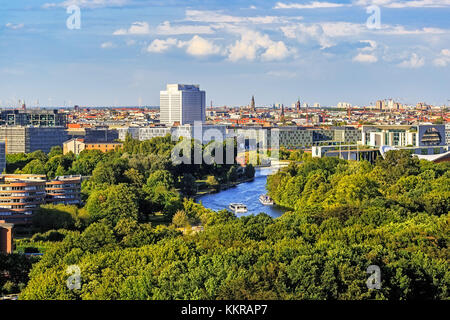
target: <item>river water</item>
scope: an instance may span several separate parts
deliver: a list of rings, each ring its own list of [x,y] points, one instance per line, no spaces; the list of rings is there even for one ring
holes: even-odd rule
[[[267,193],[266,186],[267,176],[276,172],[276,169],[268,168],[263,168],[259,169],[256,169],[254,181],[242,183],[235,187],[216,193],[202,196],[197,199],[198,202],[202,202],[203,206],[216,211],[224,209],[228,209],[229,203],[242,203],[246,205],[248,209],[248,212],[244,214],[238,214],[238,216],[242,216],[256,214],[263,212],[274,218],[280,217],[284,213],[283,209],[276,206],[265,206],[260,203],[259,196]]]

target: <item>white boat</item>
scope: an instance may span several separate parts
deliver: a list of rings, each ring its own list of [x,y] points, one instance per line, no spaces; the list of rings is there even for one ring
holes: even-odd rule
[[[244,213],[248,212],[246,205],[239,203],[232,203],[229,205],[229,209],[236,213]]]
[[[273,206],[274,204],[274,203],[273,199],[266,195],[260,195],[259,200],[263,205],[269,206]]]

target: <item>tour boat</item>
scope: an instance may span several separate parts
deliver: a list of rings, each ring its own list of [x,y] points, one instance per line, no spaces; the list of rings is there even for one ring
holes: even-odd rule
[[[244,213],[248,212],[246,205],[239,203],[232,203],[229,205],[229,209],[236,213]]]
[[[269,196],[265,195],[260,195],[259,200],[263,205],[270,206],[274,205],[274,201]]]

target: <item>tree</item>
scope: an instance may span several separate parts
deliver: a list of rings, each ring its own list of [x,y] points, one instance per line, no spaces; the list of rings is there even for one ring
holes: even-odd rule
[[[37,159],[30,161],[21,171],[17,173],[26,174],[38,174],[45,175],[46,173],[43,162],[41,160]]]
[[[189,220],[189,219],[186,214],[183,210],[178,210],[174,216],[173,215],[172,223],[177,227],[184,228],[190,225]]]
[[[215,177],[211,175],[207,177],[206,183],[208,186],[216,191],[218,191],[220,189],[220,185],[219,183]]]
[[[49,159],[55,156],[59,155],[63,155],[63,151],[61,147],[62,146],[53,146],[48,154],[48,157]]]
[[[197,186],[195,177],[191,174],[190,175],[189,173],[182,176],[179,181],[179,185],[180,191],[186,195],[191,196],[196,194],[197,190]]]
[[[245,173],[246,177],[250,179],[253,178],[254,178],[255,174],[255,169],[252,164],[248,164],[245,168]]]
[[[138,220],[139,214],[137,199],[135,190],[131,187],[125,184],[121,184],[117,185],[113,185],[104,190],[98,190],[92,193],[89,198],[86,206],[91,222],[100,221],[101,219],[105,219],[114,227],[120,219],[127,218]]]

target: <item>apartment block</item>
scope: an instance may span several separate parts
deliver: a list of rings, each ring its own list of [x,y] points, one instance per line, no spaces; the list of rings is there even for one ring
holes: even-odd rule
[[[49,203],[57,204],[61,203],[66,204],[80,204],[81,180],[81,176],[66,176],[58,177],[51,181],[47,181],[45,175],[35,175],[9,174],[0,176],[0,219],[4,220],[9,223],[20,225],[26,225],[31,223],[33,214],[42,204]]]
[[[45,203],[45,198],[46,194],[45,189],[45,175],[2,175],[0,178],[0,219],[7,221],[8,223],[19,224],[26,224],[31,223],[31,217],[33,213],[41,204]]]
[[[60,176],[50,181],[47,181],[45,189],[46,191],[46,202],[54,204],[67,204],[76,205],[81,203],[81,176]]]

